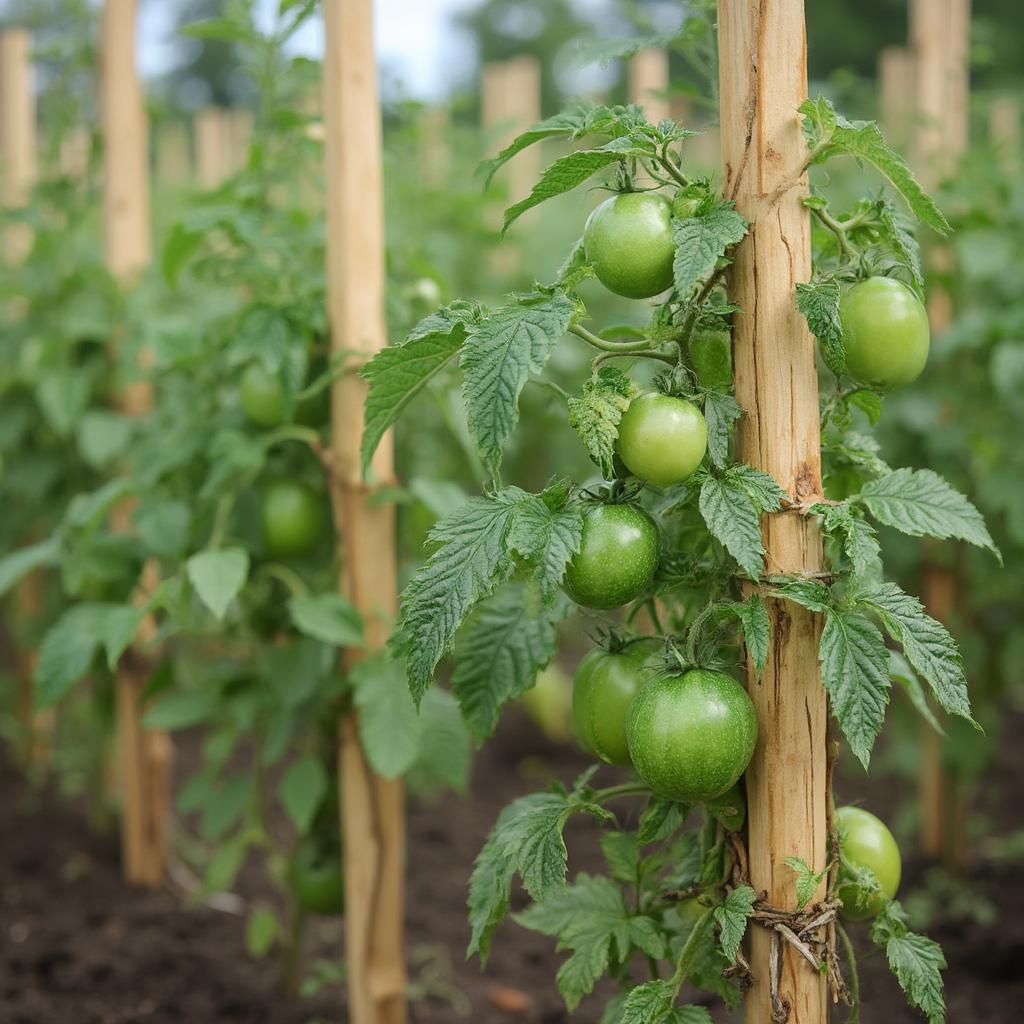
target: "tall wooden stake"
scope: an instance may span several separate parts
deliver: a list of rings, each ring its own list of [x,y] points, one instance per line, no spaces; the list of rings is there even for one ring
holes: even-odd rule
[[[750,234],[738,248],[730,276],[730,298],[740,306],[734,329],[735,394],[744,412],[738,434],[740,459],[771,475],[798,504],[821,497],[818,384],[814,340],[795,306],[795,285],[811,277],[811,251],[808,215],[800,200],[808,193],[805,179],[789,185],[807,157],[796,107],[806,98],[806,47],[803,0],[718,0],[723,188],[750,222]],[[790,603],[766,599],[772,626],[769,661],[760,679],[748,667],[747,685],[759,716],[759,740],[746,776],[751,884],[774,906],[796,909],[793,872],[784,865],[785,856],[799,856],[818,871],[825,867],[827,842],[826,745],[827,701],[817,665],[820,618]],[[764,517],[762,526],[769,574],[816,572],[822,568],[822,542],[815,521],[792,510]],[[782,941],[778,995],[789,1005],[788,1024],[825,1024],[827,1013],[826,981]],[[766,1024],[773,1019],[769,980],[775,934],[754,925],[750,949],[754,983],[746,995],[745,1019],[753,1024]]]
[[[214,189],[222,183],[229,173],[226,160],[229,145],[228,132],[227,111],[217,107],[209,107],[196,112],[194,123],[194,142],[196,173],[200,188],[205,190]]]
[[[910,0],[909,34],[916,72],[915,96],[918,116],[915,123],[914,154],[916,170],[926,188],[934,188],[945,174],[952,172],[966,147],[968,136],[968,74],[967,49],[970,21],[970,0]],[[919,781],[919,800],[921,808],[920,847],[923,856],[936,858],[949,848],[953,785],[942,765],[942,740],[927,723],[921,723],[922,760]],[[923,572],[924,602],[933,618],[948,622],[954,610],[955,579],[952,568],[933,564],[925,547]],[[953,318],[952,298],[942,289],[934,286],[928,294],[928,313],[933,336],[946,332]],[[952,257],[949,247],[934,245],[928,253],[930,264],[937,269],[949,269]]]
[[[25,206],[36,177],[36,134],[34,97],[32,92],[30,56],[31,40],[28,32],[21,29],[11,29],[0,33],[0,182],[0,204],[11,209]],[[26,225],[11,225],[4,233],[4,261],[14,265],[24,259],[31,244],[31,234]]]
[[[642,106],[647,120],[655,125],[671,116],[669,100],[667,94],[669,83],[669,60],[667,51],[655,48],[648,48],[638,52],[628,63],[628,89],[630,102]]]
[[[907,48],[889,45],[880,51],[878,61],[879,110],[881,123],[887,141],[900,148],[905,147],[911,137],[911,128],[915,109],[916,73],[913,56]]]
[[[332,348],[337,352],[356,350],[370,355],[387,344],[384,312],[385,248],[383,214],[381,117],[374,54],[372,0],[325,0],[324,113],[327,204],[327,289]],[[347,900],[345,920],[349,1007],[351,1024],[404,1024],[406,1017],[404,929],[405,849],[404,788],[400,780],[384,780],[373,773],[360,744],[355,713],[349,711],[339,725],[339,760],[343,848]],[[332,497],[344,571],[339,584],[364,617],[368,650],[383,648],[398,605],[393,504],[372,502],[374,491],[392,482],[392,440],[387,436],[376,451],[369,485],[361,479],[359,452],[366,385],[354,372],[338,378],[332,389]]]
[[[106,262],[113,275],[129,283],[149,263],[151,256],[148,181],[148,127],[135,60],[136,0],[105,0],[101,29],[101,126],[104,144],[103,205]],[[146,661],[133,649],[121,660],[116,681],[116,704],[123,802],[121,823],[122,867],[128,882],[156,888],[163,880],[169,777],[170,743],[166,733],[141,729],[141,697],[147,677]],[[120,397],[122,409],[130,415],[143,415],[152,405],[152,391],[143,383],[127,386]],[[121,529],[130,529],[130,506],[114,511]],[[140,640],[151,639],[155,629],[148,618],[140,628]],[[154,567],[146,567],[151,577]]]
[[[185,122],[175,120],[164,124],[158,131],[156,144],[157,178],[163,185],[180,186],[189,182],[192,173],[189,135]]]

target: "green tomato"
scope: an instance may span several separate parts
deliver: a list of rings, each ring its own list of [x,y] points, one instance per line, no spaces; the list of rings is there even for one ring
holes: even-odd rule
[[[722,331],[705,330],[696,332],[690,340],[690,354],[693,365],[702,386],[714,390],[727,391],[731,390],[733,374],[731,338],[728,332]]]
[[[929,350],[929,328],[926,310],[913,291],[899,280],[886,277],[872,277],[853,286],[841,297],[840,316],[846,351],[847,370],[854,379],[863,384],[886,389],[908,385],[918,377],[925,367]]]
[[[657,193],[621,193],[604,201],[590,215],[585,225],[583,238],[586,258],[593,265],[597,278],[612,292],[630,298],[647,298],[665,291],[673,283],[673,261],[675,249],[671,229],[672,205],[666,197]]]
[[[564,582],[564,590],[577,603],[586,607],[605,610],[618,607],[640,596],[649,586],[658,562],[660,541],[656,523],[642,510],[634,505],[598,505],[585,514],[580,548],[567,567]]]
[[[268,485],[263,495],[261,518],[264,543],[269,554],[280,557],[294,556],[307,553],[316,547],[324,532],[325,510],[323,499],[304,484],[281,479]]]
[[[285,420],[285,402],[284,391],[280,379],[269,371],[259,362],[253,362],[248,365],[242,376],[240,386],[241,405],[246,416],[253,424],[264,427],[272,427],[280,425]]]
[[[618,429],[617,451],[626,469],[645,482],[662,487],[674,485],[688,478],[699,466],[707,450],[707,428],[703,414],[694,404],[684,399],[656,393],[647,393],[634,398],[621,418]]]
[[[608,764],[630,765],[626,733],[626,718],[631,703],[639,687],[653,675],[646,662],[661,645],[653,638],[635,642],[614,653],[598,648],[589,652],[579,664],[573,682],[572,705],[573,719],[578,737],[585,748]]]
[[[723,795],[737,782],[748,765],[757,740],[758,724],[754,705],[741,685],[725,673],[694,668],[684,673],[664,673],[641,687],[631,706],[627,721],[628,746],[635,770],[657,795],[679,801],[707,801]]]
[[[288,881],[297,904],[305,912],[318,914],[341,914],[344,909],[344,885],[340,850],[332,844],[324,842],[312,834],[303,838],[289,865]]]
[[[721,796],[705,801],[705,805],[709,813],[714,817],[727,829],[734,832],[740,831],[743,827],[746,819],[746,805],[742,787],[737,783]]]
[[[891,832],[878,817],[859,807],[845,806],[836,810],[843,863],[840,868],[837,895],[843,904],[842,915],[851,920],[861,920],[876,916],[896,894],[901,876],[901,858],[898,846]],[[871,869],[879,884],[879,891],[863,905],[858,903],[856,887],[849,881],[850,872],[848,866]]]

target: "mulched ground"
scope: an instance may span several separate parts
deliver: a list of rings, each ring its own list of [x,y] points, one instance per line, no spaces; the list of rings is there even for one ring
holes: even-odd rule
[[[177,891],[146,893],[126,888],[118,877],[116,836],[96,836],[78,812],[49,792],[32,790],[17,771],[1,766],[0,783],[0,1024],[218,1024],[237,1021],[249,1024],[336,1024],[344,1019],[342,990],[330,986],[306,1001],[281,997],[272,963],[253,960],[245,952],[241,918],[204,907],[188,908]],[[409,807],[409,945],[417,991],[410,1017],[418,1024],[451,1024],[465,1018],[477,1024],[562,1024],[570,1019],[552,983],[560,959],[550,941],[508,923],[499,931],[486,972],[466,961],[465,886],[475,855],[501,807],[512,798],[542,785],[552,774],[568,782],[585,764],[574,751],[548,743],[522,714],[514,710],[476,761],[471,795],[466,801],[447,796],[435,806]],[[938,921],[930,928],[948,956],[947,989],[951,1021],[1019,1022],[1024,1004],[1024,900],[1015,867],[987,867],[972,869],[967,884],[999,911],[997,922]],[[905,1005],[879,954],[863,959],[864,1022],[895,1024],[921,1019]],[[998,774],[1007,832],[1024,824],[1018,798],[1024,786],[1023,716],[1007,727]],[[849,780],[840,781],[843,800],[861,799],[884,814],[903,796],[898,784]],[[600,862],[586,822],[569,827],[570,871],[597,869]],[[337,922],[311,943],[312,956],[336,953]],[[588,1000],[572,1017],[573,1024],[595,1024],[600,1015],[600,997]],[[911,892],[923,873],[911,863],[902,893]]]

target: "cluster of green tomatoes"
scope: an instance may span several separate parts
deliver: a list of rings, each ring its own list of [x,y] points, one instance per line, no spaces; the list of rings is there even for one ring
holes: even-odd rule
[[[586,749],[608,764],[630,766],[656,796],[685,803],[702,802],[718,814],[722,806],[740,809],[731,821],[717,814],[730,828],[741,829],[746,811],[738,784],[753,755],[759,730],[755,708],[745,689],[728,673],[701,668],[670,667],[661,642],[651,636],[614,637],[607,648],[594,648],[581,661],[573,682],[573,718],[577,735]],[[923,371],[929,348],[928,316],[913,290],[894,278],[872,276],[848,288],[839,306],[849,373],[861,384],[882,389],[909,384]],[[658,192],[624,192],[607,199],[591,213],[584,231],[585,254],[598,279],[615,294],[638,299],[656,296],[672,286],[675,249],[671,231],[672,203]],[[653,519],[636,504],[594,504],[586,511],[580,548],[567,568],[563,588],[577,604],[605,612],[633,602],[648,590],[660,559],[659,531]],[[620,419],[616,451],[625,469],[642,483],[664,489],[684,482],[700,467],[707,449],[707,426],[700,408],[685,398],[649,391],[634,397]],[[842,851],[838,893],[848,918],[872,917],[894,896],[900,880],[900,853],[891,832],[875,815],[849,805],[836,811]],[[873,876],[878,886],[864,897],[863,869]]]

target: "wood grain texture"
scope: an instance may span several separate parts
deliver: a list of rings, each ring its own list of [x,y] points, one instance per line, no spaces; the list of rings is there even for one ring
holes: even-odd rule
[[[821,495],[818,389],[814,340],[795,306],[795,285],[811,277],[809,216],[800,203],[808,188],[799,171],[806,157],[797,108],[806,96],[806,50],[803,0],[718,0],[723,189],[751,223],[749,236],[738,248],[730,276],[730,298],[741,306],[734,327],[735,394],[744,412],[738,431],[739,459],[771,474],[797,503],[812,502]],[[746,775],[751,882],[774,905],[795,910],[794,876],[783,859],[798,855],[819,871],[826,861],[826,740],[827,702],[818,667],[819,618],[788,602],[767,601],[772,627],[769,661],[759,680],[748,665],[747,685],[759,715],[759,740]],[[762,525],[769,574],[821,570],[822,544],[815,522],[794,512],[765,516]],[[783,943],[779,991],[792,1024],[824,1024],[827,1018],[826,982]],[[753,1024],[767,1024],[772,1019],[769,980],[770,932],[754,926],[749,947],[755,980],[746,997],[745,1019]]]
[[[381,121],[373,43],[372,0],[325,0],[324,120],[327,198],[327,286],[332,348],[371,354],[385,346],[384,295],[385,268],[382,177]],[[340,789],[347,902],[345,920],[349,1013],[352,1024],[403,1024],[406,1019],[404,928],[405,820],[402,781],[386,780],[372,773],[360,744],[355,713],[346,714],[340,724]],[[393,504],[373,504],[373,493],[393,480],[391,436],[383,438],[372,463],[370,483],[361,478],[359,451],[366,384],[352,372],[337,379],[332,389],[332,501],[343,569],[339,585],[364,616],[367,650],[383,648],[398,607]],[[350,663],[360,652],[349,652]]]

